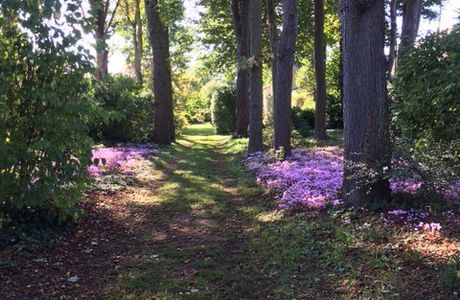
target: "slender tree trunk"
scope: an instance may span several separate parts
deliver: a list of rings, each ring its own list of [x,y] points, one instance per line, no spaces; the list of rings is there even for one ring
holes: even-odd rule
[[[162,22],[158,9],[158,0],[145,0],[145,7],[148,24],[150,44],[152,49],[153,61],[153,81],[154,103],[154,114],[152,138],[155,142],[162,144],[168,144],[175,140],[175,134],[173,108],[173,101],[171,75],[169,45],[169,34],[168,29]]]
[[[395,0],[390,0],[390,26],[389,43],[390,41],[389,48],[389,54],[386,67],[387,79],[391,79],[393,69],[396,56],[397,33],[397,24],[396,17],[397,19],[396,11],[396,7],[397,1]]]
[[[235,135],[240,137],[247,136],[248,132],[249,116],[249,71],[247,67],[247,59],[249,55],[249,0],[232,0],[232,13],[237,43],[238,67],[237,73],[236,96],[236,110]]]
[[[275,80],[276,82],[276,66],[277,56],[278,34],[278,30],[276,24],[275,2],[272,0],[267,0],[266,4],[267,6],[267,17],[269,29],[269,39],[271,55],[272,67],[272,97],[273,101],[271,109],[274,113],[274,100],[276,97]]]
[[[384,44],[384,0],[375,0],[371,2],[364,2],[353,0],[340,0],[343,44],[344,96],[344,142],[345,158],[343,196],[346,203],[358,206],[367,205],[365,206],[378,205],[390,198],[389,182],[383,175],[390,165],[390,150],[388,105],[386,91]]]
[[[136,0],[135,6],[135,10],[134,23],[132,24],[133,36],[134,56],[134,60],[133,65],[135,73],[136,79],[141,86],[143,84],[142,63],[143,48],[142,31],[142,23],[140,9],[140,0]]]
[[[262,0],[250,0],[250,52],[251,58],[255,60],[250,68],[251,73],[250,78],[250,112],[249,139],[248,152],[251,153],[263,150],[262,126],[263,106],[263,89],[262,66],[261,48],[262,36],[261,30],[262,24]]]
[[[314,46],[314,60],[316,84],[315,95],[315,138],[319,140],[324,140],[327,138],[326,131],[326,107],[327,103],[326,82],[326,60],[325,55],[326,47],[324,39],[324,0],[314,0],[315,21]]]
[[[297,0],[282,0],[283,20],[282,31],[280,35],[277,51],[275,88],[276,92],[276,97],[274,100],[274,143],[275,149],[279,149],[283,148],[286,156],[291,156],[291,109],[292,81],[294,57],[294,53],[298,30],[298,23]]]
[[[403,6],[402,19],[402,23],[401,40],[400,44],[398,57],[402,58],[407,51],[413,48],[418,33],[423,3],[422,0],[404,0]]]
[[[97,26],[96,31],[94,36],[96,41],[96,71],[95,76],[96,80],[101,81],[105,80],[108,74],[108,53],[106,41],[106,34],[104,26],[105,22],[105,18],[103,19],[97,19]],[[98,14],[99,16],[99,11]]]

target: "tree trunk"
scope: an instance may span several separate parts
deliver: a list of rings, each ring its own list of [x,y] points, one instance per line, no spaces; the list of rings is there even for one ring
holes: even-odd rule
[[[395,0],[390,0],[390,26],[389,43],[390,41],[389,48],[389,54],[386,67],[387,79],[391,79],[395,60],[396,56],[397,32],[397,20],[396,9],[397,1]]]
[[[237,73],[236,96],[236,110],[235,135],[240,137],[247,136],[248,132],[249,116],[249,71],[247,67],[247,59],[249,55],[249,0],[232,0],[232,13],[237,43],[238,67]]]
[[[316,84],[315,95],[315,138],[319,140],[324,140],[327,138],[326,131],[326,107],[327,103],[326,82],[326,75],[325,71],[326,67],[326,61],[325,54],[326,48],[324,38],[324,0],[314,0],[315,21],[314,46],[314,60]]]
[[[262,38],[261,28],[262,26],[262,0],[250,0],[250,53],[251,57],[254,61],[250,68],[250,112],[249,139],[248,152],[251,153],[263,150],[262,126],[263,104],[263,89],[262,66],[261,44]]]
[[[96,80],[101,81],[105,80],[108,74],[108,53],[106,39],[106,31],[105,27],[106,19],[106,13],[104,7],[101,3],[97,4],[95,1],[93,5],[99,5],[96,10],[96,28],[94,36],[96,43],[96,71],[95,76]]]
[[[407,51],[413,48],[418,33],[421,16],[422,8],[422,0],[405,0],[403,4],[402,20],[402,24],[401,39],[398,57],[402,58]]]
[[[364,3],[354,0],[340,0],[343,43],[344,97],[344,141],[345,159],[343,193],[344,201],[355,206],[367,206],[378,205],[390,198],[389,181],[383,177],[390,164],[389,116],[386,89],[384,43],[384,0],[376,0]]]
[[[276,92],[276,96],[274,100],[274,143],[275,149],[284,149],[286,157],[291,155],[291,109],[292,81],[294,57],[294,53],[298,30],[297,0],[282,0],[283,20],[282,27],[282,31],[280,35],[277,51],[275,88]]]
[[[143,84],[142,64],[143,46],[142,27],[142,23],[140,11],[140,0],[136,0],[135,7],[135,11],[134,22],[132,26],[133,34],[134,58],[133,66],[137,82],[141,85]]]
[[[161,144],[170,144],[175,138],[175,134],[173,108],[173,102],[171,78],[170,58],[169,47],[169,34],[168,29],[162,22],[158,9],[158,0],[145,0],[145,6],[148,25],[150,44],[152,49],[153,61],[153,81],[154,103],[154,114],[152,138],[154,142]]]
[[[275,83],[276,79],[276,64],[277,58],[276,60],[277,54],[278,32],[276,24],[275,2],[272,0],[267,0],[267,17],[269,29],[269,39],[271,55],[272,67],[272,99],[275,99],[276,95]],[[271,108],[274,113],[274,101],[272,101],[273,108],[272,106]],[[271,117],[273,118],[273,114]]]

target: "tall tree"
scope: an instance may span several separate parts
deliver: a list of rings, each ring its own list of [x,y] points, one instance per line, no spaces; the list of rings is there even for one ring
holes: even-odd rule
[[[266,0],[266,8],[268,28],[268,32],[270,48],[271,55],[272,87],[272,98],[275,99],[276,95],[275,83],[276,79],[276,69],[278,37],[278,31],[276,23],[276,15],[275,8],[278,1],[270,0]],[[273,107],[269,108],[274,112],[274,101],[273,103]]]
[[[143,84],[142,64],[143,48],[143,35],[141,13],[141,0],[123,0],[124,15],[124,19],[126,20],[130,32],[133,45],[134,56],[133,61],[133,69],[137,80],[139,84]]]
[[[232,0],[232,14],[237,44],[237,50],[238,60],[237,67],[236,100],[236,121],[235,128],[236,126],[235,135],[238,136],[247,136],[249,120],[249,71],[247,67],[247,60],[249,56],[249,0]]]
[[[315,21],[314,44],[314,60],[316,84],[315,93],[315,139],[324,140],[327,138],[326,131],[326,107],[327,103],[326,80],[326,58],[325,56],[326,48],[324,36],[324,0],[314,0],[314,17]]]
[[[384,46],[384,0],[363,1],[351,0],[340,0],[343,44],[344,140],[345,159],[343,193],[344,200],[348,203],[356,206],[377,204],[388,200],[390,195],[389,182],[384,175],[390,164],[390,150],[388,104],[386,90]]]
[[[250,72],[250,107],[249,130],[249,139],[248,152],[251,153],[261,151],[263,147],[262,129],[263,101],[263,90],[262,67],[262,56],[261,52],[262,36],[262,0],[250,0],[250,58],[249,62]]]
[[[399,50],[399,56],[401,57],[409,50],[413,47],[418,33],[421,16],[422,12],[423,4],[423,0],[405,0],[403,4],[402,13],[402,23],[401,40]]]
[[[172,88],[171,77],[170,54],[169,49],[169,30],[162,20],[160,13],[160,0],[144,0],[148,26],[150,44],[152,49],[153,63],[153,82],[154,104],[154,114],[152,138],[155,142],[162,144],[168,144],[175,140],[175,135]]]
[[[389,30],[390,28],[389,37],[389,53],[386,67],[387,77],[387,78],[391,78],[391,75],[393,70],[394,64],[396,57],[397,35],[397,0],[390,0],[389,4],[390,12],[390,21]]]
[[[286,156],[291,156],[291,106],[293,67],[294,61],[294,53],[298,31],[298,21],[297,0],[281,0],[283,14],[282,29],[277,47],[276,66],[276,79],[274,83],[276,92],[276,96],[274,100],[274,143],[275,149],[279,149],[283,148]]]
[[[89,0],[91,11],[94,18],[94,36],[96,43],[96,71],[95,78],[100,81],[105,79],[108,74],[108,53],[107,40],[112,24],[115,15],[121,0],[117,0],[114,2],[110,0]]]

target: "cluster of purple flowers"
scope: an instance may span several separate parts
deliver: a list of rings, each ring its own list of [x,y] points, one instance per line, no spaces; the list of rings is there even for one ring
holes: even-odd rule
[[[257,177],[257,182],[279,193],[281,197],[281,201],[280,208],[288,208],[294,206],[300,205],[312,208],[321,208],[328,204],[337,205],[341,204],[339,192],[342,184],[344,158],[343,160],[343,150],[334,146],[328,148],[307,150],[293,150],[293,155],[289,159],[282,161],[271,159],[269,154],[260,152],[247,157],[246,162],[247,167],[255,172]],[[392,192],[402,192],[414,194],[422,187],[423,182],[417,178],[407,179],[400,179],[392,178],[390,181]],[[460,200],[460,181],[444,192],[449,198]]]
[[[388,211],[388,217],[385,217],[382,213],[382,219],[386,224],[393,223],[399,224],[407,226],[411,230],[417,231],[434,232],[439,232],[442,228],[441,223],[431,222],[428,221],[430,214],[425,211],[412,209],[408,210],[403,210],[399,209],[397,210]]]
[[[92,151],[92,156],[93,164],[88,169],[89,174],[92,176],[99,176],[108,173],[116,172],[124,174],[132,173],[134,166],[138,160],[158,153],[158,150],[150,147],[142,146],[134,146],[126,147],[119,146],[115,147],[105,147],[97,148]]]
[[[342,203],[337,197],[342,184],[343,166],[343,152],[340,148],[331,148],[312,150],[293,150],[292,157],[287,160],[281,161],[267,159],[267,155],[263,153],[258,153],[248,157],[246,161],[248,167],[256,172],[258,182],[280,193],[282,202],[280,208],[285,208],[297,205],[305,205],[312,208],[319,208],[323,207],[328,203],[338,205]]]

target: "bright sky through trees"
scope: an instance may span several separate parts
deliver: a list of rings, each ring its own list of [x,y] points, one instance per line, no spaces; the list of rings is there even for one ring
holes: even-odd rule
[[[438,27],[442,30],[450,28],[455,24],[460,13],[460,1],[456,0],[447,0],[443,6],[441,20],[437,19],[433,20],[434,21],[422,20],[420,27],[420,36],[424,36],[429,32],[437,31]],[[109,41],[110,48],[109,71],[111,73],[121,73],[125,72],[126,66],[126,55],[121,52],[121,48],[127,42],[117,35],[114,35]],[[190,22],[197,21],[200,17],[200,12],[204,9],[201,7],[197,7],[197,0],[184,0],[186,22]]]

